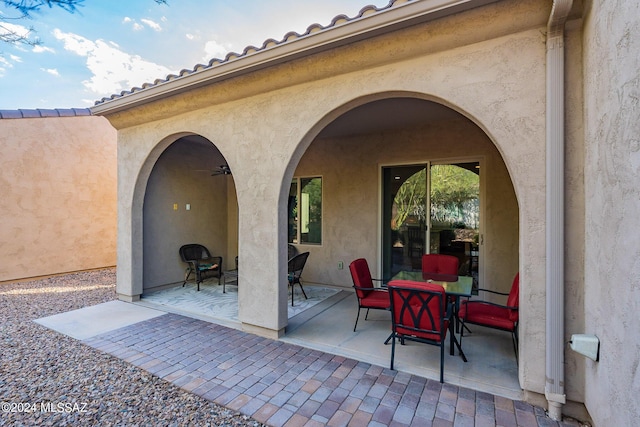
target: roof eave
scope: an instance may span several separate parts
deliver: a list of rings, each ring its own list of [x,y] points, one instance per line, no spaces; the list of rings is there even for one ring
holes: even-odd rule
[[[405,3],[382,12],[363,16],[352,21],[327,28],[318,32],[234,59],[209,68],[202,69],[166,82],[107,101],[89,108],[94,115],[105,115],[114,113],[181,93],[201,86],[208,85],[279,64],[393,31],[458,13],[471,9],[500,1],[501,0],[424,0]]]

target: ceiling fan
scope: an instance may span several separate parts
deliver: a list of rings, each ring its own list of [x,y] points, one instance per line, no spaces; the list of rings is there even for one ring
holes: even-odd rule
[[[228,165],[227,164],[223,164],[211,170],[197,170],[200,172],[210,172],[211,176],[224,175],[231,175],[231,171]]]
[[[231,171],[228,165],[227,164],[223,164],[213,170],[211,176],[224,175],[231,175]]]

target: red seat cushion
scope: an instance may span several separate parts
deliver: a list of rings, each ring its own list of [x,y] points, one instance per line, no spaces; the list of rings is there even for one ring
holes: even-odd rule
[[[390,302],[389,295],[387,291],[372,291],[367,293],[367,295],[360,299],[360,306],[363,308],[371,308],[388,309],[390,306]]]
[[[513,310],[489,304],[479,301],[464,301],[459,310],[459,317],[466,322],[478,324],[509,331],[514,331],[516,322],[510,319]]]

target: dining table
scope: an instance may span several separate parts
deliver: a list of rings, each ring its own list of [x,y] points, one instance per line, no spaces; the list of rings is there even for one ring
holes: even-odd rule
[[[457,276],[457,281],[452,281],[434,280],[430,278],[421,271],[415,271],[401,270],[390,279],[393,280],[406,280],[420,282],[439,284],[444,288],[446,295],[454,298],[454,308],[456,332],[459,332],[459,320],[457,316],[461,297],[472,297],[473,277],[469,276]]]

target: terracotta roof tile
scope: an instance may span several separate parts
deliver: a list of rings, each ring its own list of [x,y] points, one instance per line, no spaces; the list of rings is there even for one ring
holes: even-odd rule
[[[129,90],[125,90],[118,94],[114,94],[109,97],[105,97],[95,102],[95,105],[100,105],[123,97],[138,92],[161,85],[188,75],[216,67],[229,62],[234,61],[253,54],[304,38],[310,37],[317,33],[372,15],[391,8],[395,6],[417,0],[391,0],[386,6],[379,8],[375,6],[371,5],[363,7],[355,17],[351,18],[343,14],[334,17],[329,25],[325,26],[316,23],[309,26],[304,34],[299,34],[293,31],[286,33],[282,40],[278,41],[272,38],[265,40],[261,47],[249,46],[244,49],[242,53],[229,52],[224,59],[214,58],[210,60],[208,64],[197,64],[191,69],[184,69],[179,72],[179,75],[171,74],[162,79],[157,79],[152,83],[145,83],[140,87],[134,87]]]

